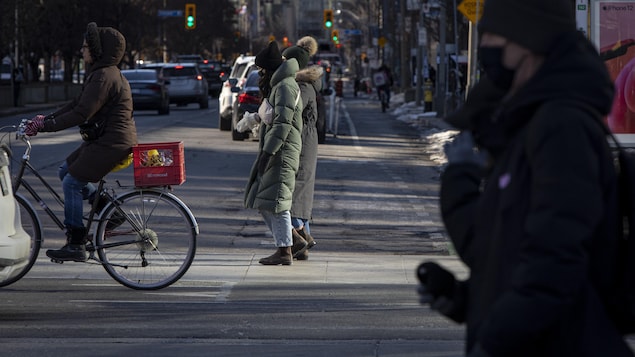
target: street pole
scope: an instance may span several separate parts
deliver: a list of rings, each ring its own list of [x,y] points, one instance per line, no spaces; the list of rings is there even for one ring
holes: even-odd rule
[[[409,41],[406,41],[407,36],[405,27],[406,23],[406,18],[407,14],[406,7],[406,0],[400,0],[400,15],[401,13],[400,30],[401,33],[400,38],[400,49],[401,57],[400,55],[401,78],[401,88],[403,93],[410,88],[410,78],[409,73],[410,65],[408,60],[410,56],[408,54],[410,49],[408,45]]]
[[[437,99],[437,115],[440,117],[445,117],[447,84],[446,77],[446,11],[445,4],[440,4],[439,25],[439,48],[437,52],[439,56],[437,74]]]
[[[416,85],[416,105],[421,107],[422,103],[423,92],[424,78],[424,59],[426,55],[425,50],[426,45],[427,47],[427,31],[425,27],[424,18],[424,12],[422,7],[419,13],[419,18],[417,50],[417,62]]]

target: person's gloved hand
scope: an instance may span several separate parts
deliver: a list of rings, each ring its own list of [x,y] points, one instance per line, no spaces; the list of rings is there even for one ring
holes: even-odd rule
[[[43,128],[45,116],[41,115],[37,115],[27,123],[24,131],[27,136],[34,136]]]
[[[460,295],[457,281],[454,274],[434,262],[425,262],[420,264],[417,270],[417,274],[420,284],[418,291],[420,298],[420,302],[423,306],[429,304],[431,309],[438,311],[444,315],[458,322],[462,322],[464,307],[462,303],[463,299],[456,295]]]
[[[476,150],[473,135],[468,131],[461,131],[452,141],[445,144],[444,147],[444,151],[449,165],[463,163],[472,163],[481,166],[485,166],[487,159],[487,155],[484,151]]]
[[[239,121],[238,122],[236,126],[236,130],[241,133],[251,130],[260,123],[260,119],[258,115],[258,113],[255,113],[245,112],[241,120]]]
[[[472,349],[468,355],[466,356],[469,357],[491,357],[491,354],[490,354],[482,348],[481,344],[479,343],[477,343]]]
[[[258,160],[257,169],[258,167],[258,174],[262,176],[264,173],[267,167],[271,157],[271,154],[267,153],[263,151],[260,156]]]

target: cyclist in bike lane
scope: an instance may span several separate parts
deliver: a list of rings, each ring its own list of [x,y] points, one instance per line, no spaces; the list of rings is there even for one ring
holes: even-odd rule
[[[130,87],[117,66],[122,60],[126,45],[124,36],[112,27],[99,27],[92,21],[87,27],[81,51],[86,67],[86,76],[81,93],[71,102],[49,116],[37,115],[27,125],[25,133],[31,137],[40,132],[54,132],[73,127],[79,126],[83,141],[79,147],[69,155],[59,169],[59,176],[62,182],[65,205],[64,209],[67,243],[60,250],[47,250],[46,255],[57,260],[83,261],[87,259],[85,245],[87,232],[83,220],[83,200],[88,199],[91,203],[96,189],[92,183],[97,182],[112,170],[115,166],[129,155],[137,141],[136,129],[133,117],[133,105]]]
[[[376,87],[377,93],[379,100],[381,100],[380,92],[383,90],[386,94],[387,107],[389,107],[391,93],[390,89],[394,82],[393,77],[391,71],[388,66],[384,62],[373,74],[373,82]]]

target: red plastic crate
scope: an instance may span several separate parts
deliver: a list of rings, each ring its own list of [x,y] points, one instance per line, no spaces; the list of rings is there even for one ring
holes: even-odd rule
[[[165,142],[161,143],[149,143],[139,144],[133,148],[134,180],[137,187],[159,186],[170,185],[179,185],[185,182],[184,147],[183,142]]]

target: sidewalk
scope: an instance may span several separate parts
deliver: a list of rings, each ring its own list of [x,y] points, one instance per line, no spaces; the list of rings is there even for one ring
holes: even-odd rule
[[[24,113],[39,112],[43,114],[48,114],[68,102],[52,102],[54,103],[31,104],[27,104],[22,106],[16,107],[0,107],[0,118],[22,114]]]

